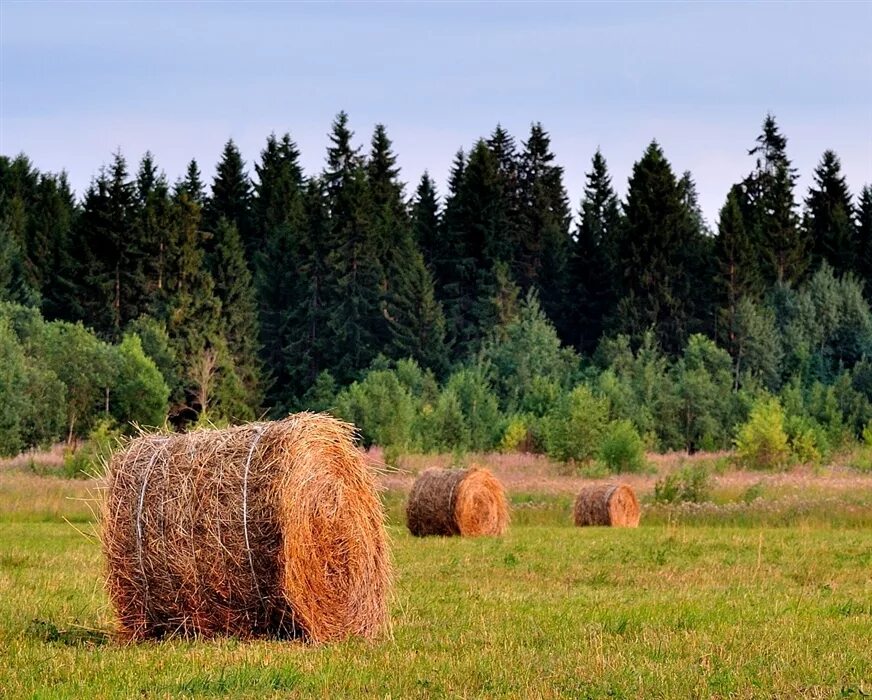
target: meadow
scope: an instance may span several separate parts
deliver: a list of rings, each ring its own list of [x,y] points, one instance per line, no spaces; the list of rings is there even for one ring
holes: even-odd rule
[[[705,503],[653,504],[652,492],[657,476],[676,468],[675,460],[656,463],[657,473],[629,477],[643,503],[642,526],[636,530],[571,527],[569,519],[572,495],[587,478],[562,472],[545,460],[512,456],[480,456],[507,485],[513,508],[511,529],[503,539],[412,539],[402,523],[403,500],[413,473],[426,464],[424,459],[401,462],[402,470],[381,476],[396,571],[391,634],[374,644],[357,641],[318,647],[280,641],[199,640],[121,645],[112,638],[112,615],[102,588],[101,558],[88,501],[96,482],[63,479],[17,464],[0,468],[0,698],[145,697],[353,697],[796,698],[866,697],[872,694],[872,475],[839,468],[764,475],[723,469],[713,477],[711,496]]]

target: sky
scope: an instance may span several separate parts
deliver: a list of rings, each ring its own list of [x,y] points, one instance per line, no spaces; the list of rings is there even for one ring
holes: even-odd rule
[[[550,134],[573,208],[577,210],[592,155],[599,146],[606,158],[619,194],[647,144],[656,137],[677,173],[692,171],[706,218],[714,224],[729,187],[752,170],[751,148],[767,111],[773,113],[788,141],[788,153],[800,173],[798,200],[804,197],[823,150],[835,149],[854,194],[872,177],[872,2],[482,3],[25,2],[4,0],[0,2],[0,154],[13,156],[23,151],[41,171],[66,170],[79,195],[119,148],[133,168],[148,149],[172,182],[182,175],[187,161],[196,157],[208,183],[226,139],[233,137],[252,171],[269,134],[289,132],[302,151],[302,162],[309,174],[322,170],[331,122],[339,110],[348,111],[356,142],[367,147],[375,123],[385,123],[410,193],[426,168],[443,191],[453,156],[500,123],[522,142],[538,120]]]

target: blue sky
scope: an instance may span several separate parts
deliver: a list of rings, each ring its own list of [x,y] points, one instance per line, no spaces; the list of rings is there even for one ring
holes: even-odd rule
[[[599,145],[607,159],[618,191],[623,193],[632,165],[652,138],[658,138],[676,171],[693,171],[705,214],[712,223],[730,185],[751,170],[748,154],[766,111],[775,113],[800,176],[801,198],[824,148],[837,150],[854,193],[872,177],[872,2],[786,3],[406,3],[356,4],[250,3],[24,2],[1,0],[0,5],[0,152],[9,156],[24,151],[42,170],[66,169],[79,193],[118,147],[134,165],[148,148],[172,181],[195,156],[209,181],[225,139],[234,137],[251,169],[269,133],[289,131],[302,150],[304,167],[311,173],[322,168],[330,122],[340,109],[348,110],[358,143],[368,143],[374,123],[385,122],[411,189],[426,167],[442,188],[454,153],[501,123],[522,140],[533,121],[541,121],[550,135],[575,210],[592,154]]]

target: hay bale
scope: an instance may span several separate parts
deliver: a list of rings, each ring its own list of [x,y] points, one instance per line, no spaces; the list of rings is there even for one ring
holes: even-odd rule
[[[576,526],[594,526],[637,527],[640,519],[640,508],[634,492],[629,486],[622,484],[602,484],[584,488],[577,495],[574,506],[574,521]]]
[[[134,639],[225,634],[242,637],[269,636],[324,642],[357,635],[372,639],[386,624],[391,574],[382,510],[373,479],[353,441],[353,427],[325,415],[302,413],[278,421],[172,435],[145,435],[135,439],[112,458],[108,467],[108,488],[102,515],[102,542],[108,568],[108,593],[116,612],[123,638]]]
[[[509,520],[508,506],[503,487],[490,471],[473,466],[466,470],[427,469],[417,479],[410,493],[406,511],[408,528],[414,536],[440,535],[445,536],[460,535],[465,536],[502,535],[507,528]]]

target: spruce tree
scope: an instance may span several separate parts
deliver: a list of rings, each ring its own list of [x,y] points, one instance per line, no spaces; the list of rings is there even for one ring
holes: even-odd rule
[[[120,340],[122,331],[128,322],[147,310],[147,300],[143,288],[142,263],[145,254],[135,233],[139,212],[135,183],[129,179],[125,158],[118,152],[108,170],[102,171],[86,192],[82,214],[73,233],[70,310],[75,320],[81,320],[91,326],[102,337],[109,340]]]
[[[805,201],[806,209],[804,219],[804,227],[811,244],[814,268],[819,267],[822,262],[828,262],[838,276],[854,269],[857,254],[851,197],[845,178],[842,173],[840,160],[832,150],[826,150],[814,173],[814,182]]]
[[[550,137],[540,123],[534,123],[520,159],[519,175],[520,209],[517,219],[518,239],[513,262],[514,279],[525,293],[531,289],[537,290],[542,308],[565,339],[569,334],[570,324],[567,303],[569,279],[568,269],[571,239],[569,231],[570,217],[568,201],[563,182],[563,169],[554,164],[554,156],[550,149]]]
[[[570,260],[570,293],[568,297],[569,315],[572,320],[573,332],[567,340],[584,353],[593,353],[602,334],[605,319],[611,316],[617,303],[620,284],[617,260],[622,224],[620,205],[609,175],[606,161],[598,148],[592,159],[591,171],[586,174],[586,183],[579,213],[579,222]]]
[[[252,229],[251,212],[252,197],[251,184],[245,169],[245,163],[235,143],[230,139],[225,145],[213,180],[211,196],[207,201],[204,211],[204,222],[206,230],[214,232],[221,218],[225,219],[236,226],[242,239],[246,252],[250,256],[260,243]]]
[[[229,411],[237,419],[252,419],[257,416],[262,402],[262,390],[261,369],[258,356],[259,346],[259,333],[256,300],[251,275],[247,266],[241,240],[234,224],[222,218],[216,228],[213,241],[212,268],[215,285],[215,294],[221,305],[221,319],[220,328],[240,386],[234,390],[233,406],[225,405],[225,411]]]
[[[440,215],[438,197],[434,182],[426,171],[421,178],[413,200],[411,213],[413,236],[429,269],[433,271],[433,262],[440,245]]]
[[[152,312],[160,305],[161,292],[166,282],[167,253],[170,244],[171,212],[171,203],[168,184],[164,175],[158,172],[151,153],[147,152],[141,162],[136,178],[137,220],[133,233],[141,252],[138,273],[141,277],[138,285],[144,297],[143,309]]]
[[[305,210],[305,180],[299,161],[299,150],[287,133],[279,140],[271,134],[255,168],[259,181],[255,186],[254,212],[256,228],[264,241],[254,256],[255,284],[259,306],[259,319],[263,364],[269,374],[266,401],[279,416],[291,407],[294,400],[306,387],[298,385],[290,373],[286,359],[289,346],[305,331],[305,322],[300,319],[300,308],[305,302],[305,284],[301,269],[305,262],[306,215]]]
[[[177,182],[174,188],[174,195],[177,199],[183,192],[186,193],[191,202],[195,203],[201,207],[205,206],[205,188],[203,184],[199,167],[196,160],[192,158],[187,167],[185,177]]]
[[[677,294],[686,300],[688,312],[688,333],[704,333],[710,335],[714,334],[717,305],[713,302],[714,290],[712,281],[716,273],[714,249],[714,239],[705,221],[698,200],[696,185],[689,171],[685,171],[678,183],[685,217],[685,238],[681,249],[676,251],[680,267],[685,273],[675,281]]]
[[[33,263],[39,277],[39,287],[42,298],[42,312],[45,317],[51,319],[63,317],[66,306],[66,297],[69,292],[68,281],[63,274],[70,268],[71,234],[78,211],[66,174],[62,172],[57,176],[42,175],[37,193],[37,200],[31,212],[32,230],[29,241]]]
[[[370,219],[383,267],[382,298],[383,314],[387,322],[385,354],[395,359],[410,357],[424,367],[441,373],[446,369],[447,361],[444,343],[444,317],[435,296],[432,278],[419,251],[412,229],[412,223],[404,199],[403,189],[391,142],[383,125],[378,124],[373,134],[370,155],[366,166],[371,212]]]
[[[754,241],[745,227],[742,203],[744,192],[740,186],[733,186],[719,215],[718,233],[715,240],[716,272],[714,280],[718,303],[720,307],[717,336],[729,353],[736,359],[739,355],[740,350],[739,335],[739,306],[744,298],[753,299],[760,290],[759,262]]]
[[[801,279],[807,268],[807,238],[799,225],[794,198],[796,172],[786,154],[787,139],[781,134],[773,116],[769,114],[765,118],[762,132],[757,138],[757,145],[749,151],[749,155],[756,156],[755,170],[746,178],[744,185],[748,203],[746,228],[752,232],[765,263],[763,270],[766,283],[795,283]]]
[[[856,230],[857,252],[856,270],[861,279],[865,282],[865,289],[867,296],[872,290],[872,186],[866,185],[862,189],[858,199],[856,215]]]
[[[438,235],[433,242],[428,263],[433,273],[437,299],[441,302],[446,319],[446,333],[449,342],[453,347],[456,359],[464,350],[458,345],[471,334],[466,331],[469,311],[473,303],[475,262],[471,254],[465,230],[466,204],[463,186],[467,165],[465,153],[461,150],[456,153],[449,176],[448,193]]]
[[[352,146],[347,114],[342,111],[334,121],[328,149],[327,166],[323,176],[325,183],[329,216],[329,232],[330,250],[327,261],[329,272],[326,295],[329,312],[328,326],[332,341],[328,356],[339,382],[350,382],[377,355],[383,345],[386,330],[381,301],[384,272],[379,256],[379,241],[373,229],[371,217],[372,210],[365,166],[358,149]]]
[[[692,302],[685,296],[688,271],[685,248],[697,245],[693,228],[683,199],[684,193],[659,145],[653,140],[640,160],[635,165],[630,179],[625,207],[626,226],[619,243],[617,262],[622,275],[622,296],[613,320],[613,329],[640,340],[647,329],[653,327],[661,347],[672,353],[678,353],[686,341],[691,323]]]

